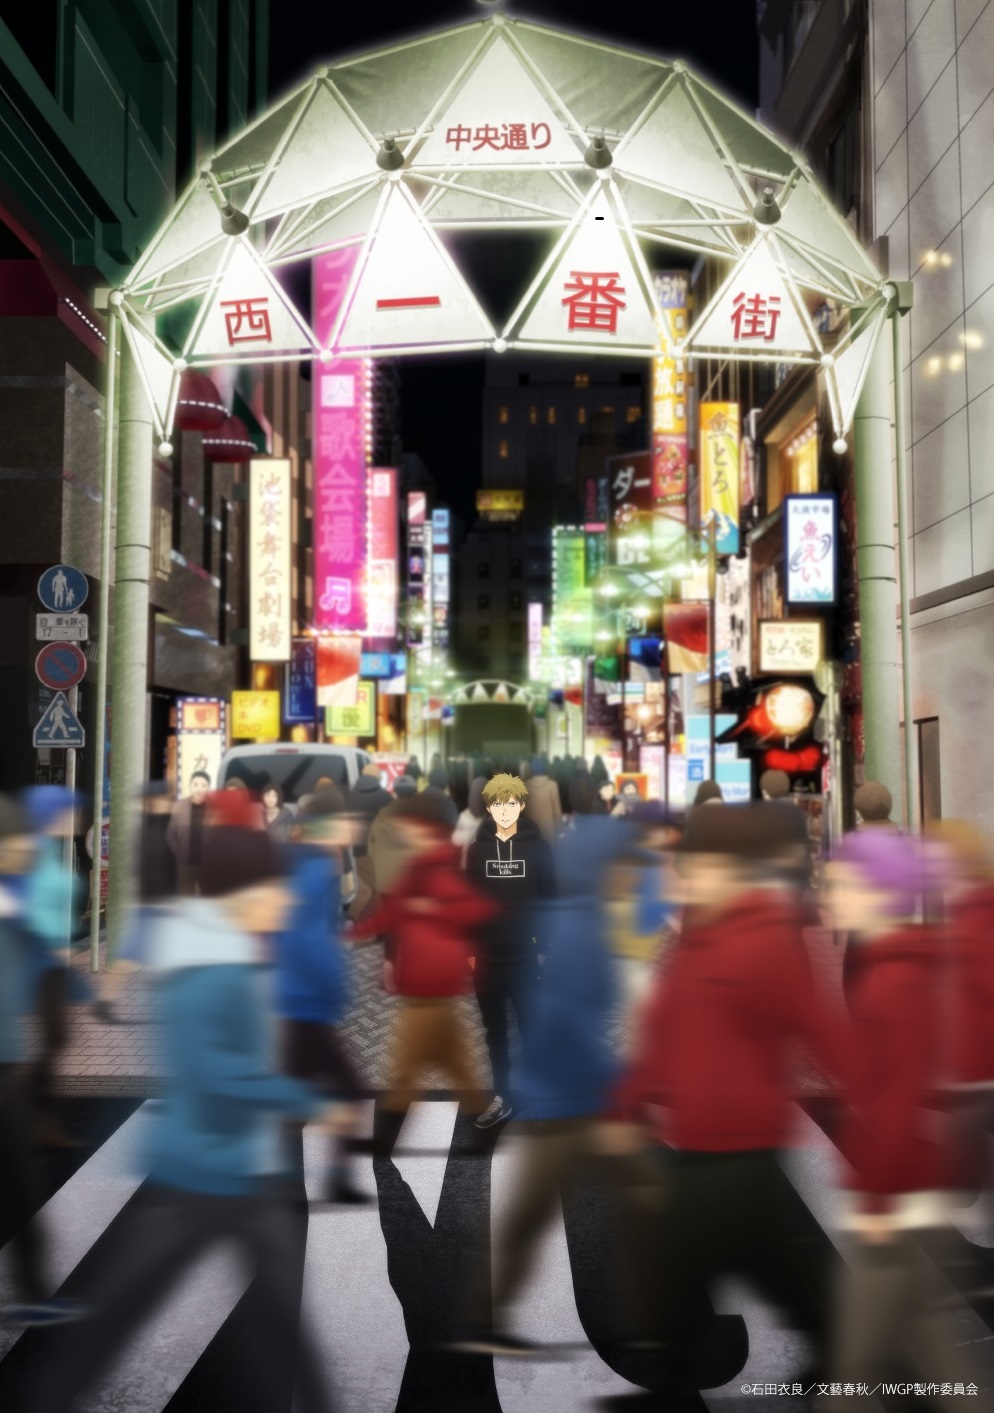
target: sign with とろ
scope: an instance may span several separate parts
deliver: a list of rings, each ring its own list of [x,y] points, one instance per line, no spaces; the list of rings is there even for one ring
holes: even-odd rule
[[[41,747],[60,749],[82,749],[85,745],[85,733],[65,694],[59,690],[54,696],[33,731],[33,744],[36,748]]]
[[[76,642],[85,641],[89,638],[88,617],[87,613],[41,613],[36,615],[36,639],[43,641],[71,641]]]
[[[58,564],[46,570],[39,578],[37,593],[44,607],[51,612],[58,613],[81,609],[87,598],[89,590],[86,576],[74,566],[63,564]]]
[[[276,691],[237,691],[232,693],[231,702],[232,719],[231,734],[233,739],[246,739],[258,741],[278,740],[280,736],[280,693]]]

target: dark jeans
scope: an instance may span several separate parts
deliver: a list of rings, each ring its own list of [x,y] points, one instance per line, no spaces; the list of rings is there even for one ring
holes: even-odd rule
[[[664,1201],[658,1268],[663,1274],[660,1310],[660,1332],[665,1346],[677,1354],[694,1346],[703,1304],[687,1297],[724,1274],[738,1274],[789,1316],[793,1325],[823,1343],[831,1281],[828,1251],[812,1243],[807,1212],[770,1149],[737,1153],[701,1154],[662,1150]]]
[[[40,1300],[50,1293],[45,1287],[42,1240],[37,1225],[31,1222],[37,1207],[34,1174],[34,1157],[30,1130],[31,1112],[26,1099],[24,1077],[18,1066],[0,1063],[0,1245],[10,1236],[19,1296],[26,1300]]]
[[[41,1045],[31,1070],[31,1097],[38,1114],[54,1119],[58,1113],[53,1086],[53,1077],[56,1062],[69,1041],[68,1008],[69,971],[66,966],[62,964],[46,968],[41,974],[38,983],[36,1008],[41,1030]]]
[[[287,1390],[297,1385],[300,1401],[294,1406],[311,1413],[328,1407],[321,1381],[303,1337],[298,1338],[303,1258],[299,1216],[289,1190],[275,1183],[252,1196],[220,1196],[163,1188],[149,1190],[141,1208],[134,1213],[134,1226],[124,1253],[82,1298],[94,1308],[92,1317],[54,1333],[48,1362],[33,1394],[32,1413],[63,1413],[108,1369],[136,1331],[168,1296],[182,1273],[218,1241],[234,1241],[254,1265],[258,1315],[238,1352],[253,1369],[262,1407],[280,1408],[288,1405]]]
[[[534,958],[528,955],[519,960],[494,962],[485,956],[478,958],[474,975],[475,987],[493,1074],[493,1093],[507,1099],[510,1094],[510,1069],[508,1004],[513,1008],[521,1043],[525,1044],[527,1017],[538,981],[538,967]]]

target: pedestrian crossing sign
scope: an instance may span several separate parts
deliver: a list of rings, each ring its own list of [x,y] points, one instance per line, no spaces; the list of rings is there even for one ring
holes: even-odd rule
[[[64,692],[57,692],[48,705],[34,729],[33,746],[61,749],[82,749],[85,745],[85,733]]]

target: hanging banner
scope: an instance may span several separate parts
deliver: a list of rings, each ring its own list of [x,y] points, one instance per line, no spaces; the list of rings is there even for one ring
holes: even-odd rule
[[[740,411],[737,403],[701,403],[699,408],[700,426],[699,447],[701,499],[701,520],[703,525],[716,524],[716,546],[718,555],[737,554],[739,547],[739,473]]]
[[[671,674],[692,673],[706,670],[708,666],[708,605],[704,603],[665,603],[663,610],[663,631],[668,657],[668,669]]]
[[[665,355],[653,359],[652,430],[653,498],[655,504],[669,507],[672,515],[686,515],[688,449],[687,405],[688,397],[688,372],[686,359]],[[682,344],[687,332],[687,307],[688,277],[683,271],[667,271],[654,274],[654,285],[665,342],[671,348]]]
[[[368,737],[376,735],[376,683],[371,681],[358,681],[355,704],[349,705],[329,705],[326,709],[326,730],[329,735],[347,735],[359,737]]]
[[[249,469],[249,563],[250,655],[254,662],[287,662],[291,649],[291,470],[289,460],[252,460]]]
[[[553,628],[560,651],[585,651],[591,642],[593,633],[592,592],[586,586],[586,536],[584,530],[558,527],[553,530]]]
[[[397,630],[398,566],[398,536],[397,471],[393,468],[374,468],[369,473],[370,519],[370,545],[367,636],[375,638],[394,638]]]
[[[366,415],[369,398],[367,365],[361,360],[337,359],[328,363],[316,362],[313,367],[314,560],[314,622],[320,629],[365,631],[367,556]],[[358,251],[354,248],[320,254],[312,262],[314,324],[318,339],[324,344],[334,323]]]
[[[317,712],[317,641],[313,637],[293,638],[291,646],[291,655],[286,671],[285,706],[284,719],[287,724],[314,723]]]
[[[362,642],[361,637],[338,636],[334,637],[322,637],[317,640],[317,704],[323,708],[333,705],[353,706],[357,700]]]
[[[788,603],[807,603],[834,604],[836,600],[837,522],[837,502],[835,494],[786,496],[784,500],[785,554]]]

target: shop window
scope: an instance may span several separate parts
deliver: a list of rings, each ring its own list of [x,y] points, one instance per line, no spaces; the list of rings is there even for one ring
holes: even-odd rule
[[[629,406],[626,411],[626,420],[628,424],[632,424],[638,421],[642,415],[641,406]]]
[[[507,439],[501,439],[499,445],[499,457],[502,459],[507,459],[509,455],[509,444]]]
[[[506,425],[509,420],[509,410],[507,406],[500,406],[499,411],[498,420],[501,425]]]
[[[579,425],[585,425],[587,420],[587,409],[583,407],[578,408],[578,421]]]
[[[555,406],[550,406],[547,410],[547,421],[548,425],[556,425],[557,413]]]
[[[766,459],[766,512],[771,513],[778,508],[786,495],[816,493],[819,488],[819,432],[817,420],[812,418],[798,426],[781,441],[768,443]]]
[[[574,377],[574,387],[578,389],[587,389],[590,385],[590,379],[589,374],[583,373],[577,373]]]

